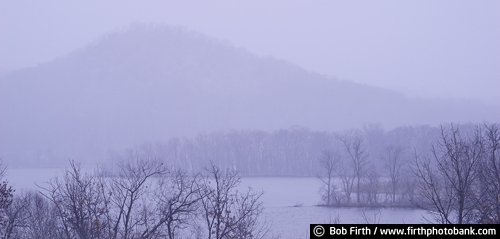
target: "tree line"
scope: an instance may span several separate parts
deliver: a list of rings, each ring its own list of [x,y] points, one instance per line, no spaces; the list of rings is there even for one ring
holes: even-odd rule
[[[387,131],[380,124],[369,124],[359,129],[351,129],[339,132],[333,131],[318,131],[298,126],[268,132],[257,130],[244,130],[205,132],[190,138],[182,138],[176,137],[163,141],[149,142],[137,145],[128,150],[122,151],[110,151],[109,156],[110,163],[118,161],[132,150],[143,157],[151,157],[162,158],[165,162],[173,167],[184,169],[189,172],[199,171],[208,166],[211,162],[223,168],[229,168],[237,171],[243,176],[315,176],[322,171],[322,167],[317,160],[324,150],[338,144],[338,135],[351,131],[356,131],[364,138],[362,146],[371,164],[380,171],[383,164],[380,155],[386,145],[397,145],[407,149],[413,148],[422,149],[428,149],[432,140],[438,132],[438,128],[424,125],[398,127]],[[403,157],[410,152],[405,150]]]
[[[323,182],[320,191],[323,206],[401,206],[416,207],[426,210],[431,216],[428,222],[451,224],[475,223],[486,224],[500,224],[500,123],[483,123],[481,124],[455,124],[443,125],[438,128],[427,149],[417,147],[409,148],[404,146],[403,142],[387,144],[383,142],[377,155],[382,171],[373,166],[373,156],[369,157],[369,147],[364,142],[366,135],[359,130],[346,131],[337,135],[337,143],[322,151],[318,161],[324,170],[318,177]]]
[[[93,238],[118,238],[122,239],[137,238],[207,238],[211,239],[234,238],[269,238],[269,225],[258,220],[263,208],[260,198],[263,193],[251,190],[237,191],[242,178],[234,170],[222,169],[213,164],[198,173],[189,175],[184,171],[167,167],[162,160],[154,158],[138,158],[133,153],[127,158],[123,158],[117,165],[113,174],[109,174],[110,170],[99,166],[91,171],[85,170],[76,162],[71,160],[69,168],[65,170],[62,177],[56,177],[46,183],[38,184],[38,190],[32,190],[15,193],[6,181],[0,186],[0,231],[2,238]]]

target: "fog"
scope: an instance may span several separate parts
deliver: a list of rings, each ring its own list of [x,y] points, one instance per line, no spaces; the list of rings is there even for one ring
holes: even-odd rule
[[[452,191],[449,196],[488,194],[492,207],[500,190],[486,185],[498,185],[498,158],[500,123],[500,1],[225,1],[209,2],[187,1],[53,1],[25,2],[0,0],[0,165],[17,173],[50,175],[54,169],[71,168],[60,181],[53,181],[47,204],[60,202],[68,181],[78,184],[80,162],[89,173],[99,164],[99,174],[84,174],[90,185],[101,185],[90,198],[89,206],[107,202],[99,199],[113,196],[105,190],[128,190],[136,185],[142,194],[134,199],[114,198],[115,202],[159,197],[166,203],[171,189],[183,195],[182,185],[189,182],[189,212],[200,212],[190,206],[204,200],[218,200],[199,193],[211,189],[209,175],[231,180],[234,189],[242,176],[262,186],[273,180],[278,183],[291,182],[293,177],[319,193],[310,197],[304,209],[291,212],[289,207],[303,207],[301,202],[289,205],[296,198],[288,198],[270,211],[288,212],[300,218],[300,211],[309,211],[311,219],[320,214],[325,221],[327,214],[317,204],[329,207],[386,207],[413,208],[440,210],[425,205],[425,195],[416,195],[427,189],[419,181],[436,172],[471,166],[473,173],[484,172],[483,177],[472,177],[470,192]],[[476,216],[457,218],[449,212],[434,222],[499,223],[494,213],[483,211],[476,198],[467,198]],[[437,167],[434,161],[448,166],[448,156],[455,154],[445,149],[457,151],[467,162],[455,167]],[[142,185],[156,178],[169,190]],[[114,210],[124,209],[106,203],[109,224]],[[28,193],[25,201],[14,200],[20,211],[31,199]],[[173,171],[180,168],[190,175],[203,175],[207,178],[185,178],[184,171]],[[140,222],[145,233],[152,236],[148,223]],[[0,196],[9,194],[4,182],[0,187]],[[131,204],[129,209],[140,223],[139,213]],[[257,200],[261,196],[249,192],[246,199]],[[20,238],[30,238],[19,227]],[[119,235],[118,227],[106,233]],[[158,216],[160,231],[166,229]],[[131,229],[123,225],[124,236]],[[8,176],[0,168],[0,178]],[[152,204],[146,210],[158,211]],[[416,174],[415,165],[423,167]],[[464,210],[453,205],[451,210]],[[407,214],[397,210],[394,215]]]
[[[500,30],[500,3],[496,1],[338,1],[225,1],[209,2],[187,1],[147,1],[147,3],[131,1],[88,1],[75,3],[64,1],[22,2],[1,0],[0,5],[0,68],[12,70],[39,64],[67,54],[109,32],[125,27],[134,22],[161,22],[171,25],[179,25],[231,43],[262,56],[269,55],[296,63],[305,69],[347,80],[397,90],[413,97],[470,98],[498,104],[500,100],[498,93],[500,74]]]
[[[414,125],[429,125],[433,127],[446,123],[497,122],[500,114],[498,93],[500,74],[499,2],[439,1],[402,2],[398,1],[250,1],[206,3],[186,1],[149,1],[145,4],[131,1],[90,1],[75,3],[52,1],[24,3],[1,0],[0,15],[1,139],[1,156],[18,167],[34,160],[59,161],[54,159],[79,158],[84,161],[109,157],[109,150],[120,150],[147,142],[165,141],[175,137],[194,138],[198,133],[234,130],[257,130],[268,132],[299,126],[312,131],[336,131],[364,127],[368,124],[380,124],[385,130]]]

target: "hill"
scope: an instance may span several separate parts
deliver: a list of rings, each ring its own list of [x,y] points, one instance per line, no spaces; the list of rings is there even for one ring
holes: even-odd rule
[[[423,124],[435,125],[443,122],[496,121],[500,118],[500,107],[467,101],[445,101],[410,99],[397,92],[341,80],[307,71],[292,63],[270,57],[259,57],[243,49],[233,47],[228,43],[208,37],[202,34],[174,27],[139,25],[123,31],[111,33],[68,55],[40,65],[7,73],[1,80],[0,97],[0,154],[12,165],[56,165],[70,157],[79,160],[101,160],[109,149],[120,149],[147,141],[165,140],[171,137],[191,137],[200,132],[236,129],[274,130],[298,125],[316,130],[340,130],[353,127],[359,127],[366,123],[380,123],[386,127],[391,128],[402,125]]]

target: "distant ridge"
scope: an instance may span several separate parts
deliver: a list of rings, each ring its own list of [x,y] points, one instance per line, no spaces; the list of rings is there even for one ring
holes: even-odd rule
[[[500,117],[500,108],[469,101],[463,102],[409,99],[397,92],[336,79],[307,71],[292,63],[270,57],[259,57],[222,41],[211,38],[200,33],[163,25],[136,25],[126,30],[108,34],[97,41],[66,56],[34,67],[10,72],[1,79],[0,96],[0,155],[10,162],[34,161],[43,164],[55,163],[55,158],[64,162],[68,157],[83,160],[104,157],[108,149],[119,149],[146,141],[163,140],[174,136],[189,137],[203,131],[238,129],[273,130],[298,125],[316,130],[340,130],[353,127],[359,127],[366,123],[380,123],[385,127],[391,128],[403,125],[422,124],[436,125],[445,122],[465,122],[498,121]]]

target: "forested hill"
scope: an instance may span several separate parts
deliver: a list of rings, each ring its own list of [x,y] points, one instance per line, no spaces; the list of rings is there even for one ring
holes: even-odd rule
[[[32,162],[29,165],[67,163],[67,157],[82,161],[102,159],[109,149],[118,150],[148,141],[166,140],[172,137],[191,137],[200,132],[212,132],[220,130],[259,130],[270,131],[297,125],[314,130],[328,131],[359,127],[366,123],[380,123],[388,129],[403,125],[424,124],[436,125],[442,122],[497,121],[500,117],[500,108],[473,102],[422,100],[409,99],[400,93],[340,80],[304,70],[292,63],[269,57],[258,57],[243,49],[233,47],[228,43],[211,38],[199,33],[167,26],[138,25],[122,31],[111,33],[68,55],[34,67],[10,72],[1,78],[0,97],[0,154],[12,167],[21,162]]]

